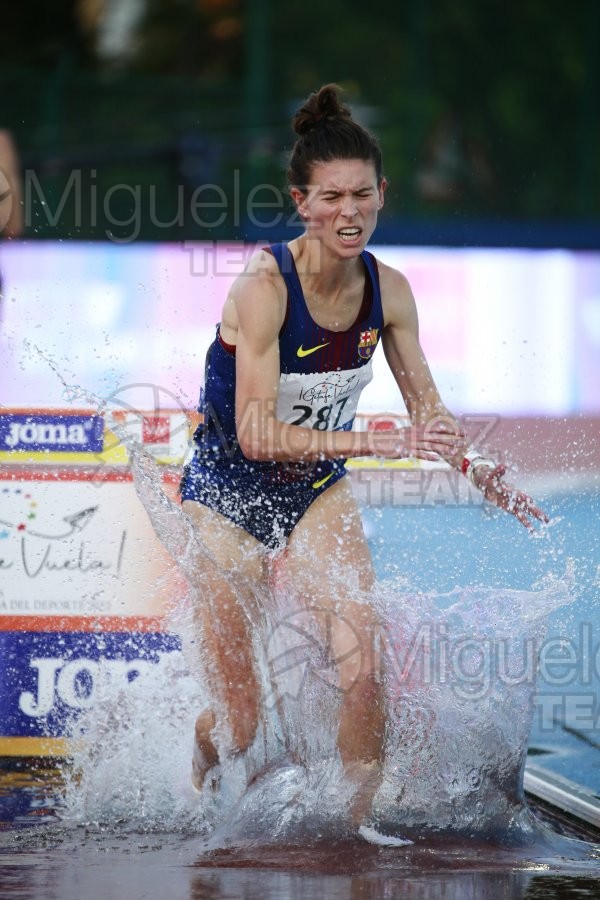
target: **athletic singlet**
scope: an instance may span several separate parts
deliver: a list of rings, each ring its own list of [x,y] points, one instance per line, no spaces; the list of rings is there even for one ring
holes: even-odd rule
[[[371,253],[363,252],[361,256],[366,269],[365,286],[362,304],[354,324],[344,331],[332,331],[318,325],[309,313],[292,255],[287,245],[278,244],[271,248],[288,287],[288,312],[279,339],[281,373],[278,397],[277,416],[281,421],[321,430],[350,429],[353,423],[360,393],[372,378],[372,357],[384,325],[376,263]]]
[[[196,432],[194,457],[185,469],[181,487],[182,498],[196,500],[222,513],[269,546],[278,546],[282,537],[287,537],[313,500],[345,474],[344,459],[288,463],[248,460],[239,448],[235,415],[235,347],[224,343],[217,326],[217,335],[207,354],[205,381],[199,407],[204,422]],[[279,335],[280,377],[277,405],[277,418],[287,423],[319,430],[351,430],[360,394],[372,377],[372,357],[383,329],[383,315],[377,265],[373,256],[365,250],[361,255],[365,268],[365,287],[362,303],[355,322],[345,331],[332,331],[317,324],[309,313],[291,251],[286,244],[277,244],[270,247],[286,285],[288,294],[285,319]]]
[[[321,430],[351,429],[353,423],[360,393],[372,377],[372,355],[378,343],[383,325],[383,316],[376,261],[366,250],[361,255],[366,268],[365,289],[362,304],[354,324],[346,331],[331,331],[316,324],[308,311],[292,255],[286,244],[277,244],[270,248],[277,262],[288,291],[287,313],[279,337],[280,366],[281,372],[276,415],[283,422]],[[235,412],[235,348],[225,345],[218,334],[208,353],[205,384],[199,409],[205,420],[203,443],[222,447],[223,438],[232,449],[237,443]]]

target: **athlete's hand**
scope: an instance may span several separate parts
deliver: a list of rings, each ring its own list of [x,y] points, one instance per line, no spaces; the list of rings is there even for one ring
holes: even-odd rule
[[[465,436],[456,423],[443,420],[436,420],[425,425],[415,425],[391,431],[375,432],[371,435],[373,454],[388,459],[412,457],[427,460],[436,461],[449,458],[465,447]]]
[[[502,480],[507,468],[500,464],[494,468],[484,465],[476,466],[473,473],[473,480],[476,487],[480,489],[487,500],[496,506],[512,514],[530,531],[534,531],[533,517],[543,523],[549,522],[548,516],[537,506],[532,498],[512,485]]]

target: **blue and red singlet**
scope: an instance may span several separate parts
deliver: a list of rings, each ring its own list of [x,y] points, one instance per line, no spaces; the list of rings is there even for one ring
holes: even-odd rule
[[[280,547],[314,500],[345,474],[345,459],[287,463],[249,460],[242,453],[238,445],[235,412],[236,347],[224,344],[217,325],[216,337],[207,354],[205,380],[199,408],[204,420],[194,436],[195,447],[191,461],[185,466],[180,489],[182,499],[195,500],[221,513],[270,548]],[[287,288],[287,310],[279,336],[280,380],[277,403],[277,418],[287,423],[320,430],[351,430],[361,391],[372,378],[372,357],[383,330],[383,315],[376,259],[366,250],[361,255],[365,268],[365,285],[362,304],[355,322],[345,331],[331,331],[318,325],[309,314],[291,251],[285,243],[270,246]]]

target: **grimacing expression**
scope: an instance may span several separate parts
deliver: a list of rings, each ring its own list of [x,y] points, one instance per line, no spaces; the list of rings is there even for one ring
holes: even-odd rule
[[[353,257],[362,251],[370,238],[376,226],[378,213],[382,206],[386,183],[384,178],[378,187],[375,169],[372,162],[358,159],[318,162],[312,168],[310,184],[305,192],[292,187],[292,196],[311,237],[319,237],[331,251],[345,257]]]

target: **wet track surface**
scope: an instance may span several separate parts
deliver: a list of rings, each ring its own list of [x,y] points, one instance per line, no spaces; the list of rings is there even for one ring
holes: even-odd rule
[[[203,898],[260,898],[264,900],[291,898],[387,898],[404,896],[450,900],[495,900],[499,898],[600,897],[600,850],[593,853],[591,845],[569,840],[578,830],[555,821],[545,840],[537,840],[533,846],[508,846],[475,836],[415,835],[415,844],[400,848],[376,847],[347,836],[322,835],[301,845],[243,846],[208,850],[205,837],[191,831],[132,830],[126,822],[71,824],[62,817],[60,769],[45,761],[4,760],[0,781],[0,897],[33,900],[120,900],[127,897],[143,900],[199,900]]]

